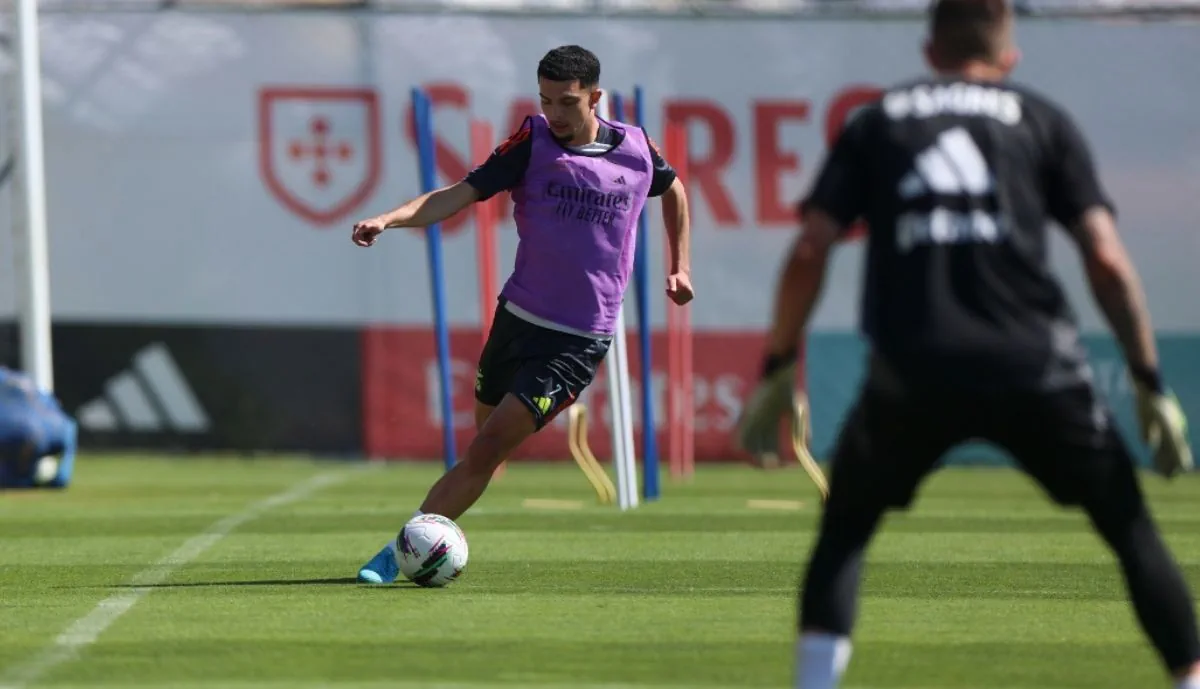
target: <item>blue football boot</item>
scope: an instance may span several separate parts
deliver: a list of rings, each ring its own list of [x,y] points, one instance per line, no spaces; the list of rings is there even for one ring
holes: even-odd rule
[[[382,584],[389,584],[395,581],[399,573],[396,555],[396,542],[393,538],[387,545],[359,570],[357,579],[359,583]]]

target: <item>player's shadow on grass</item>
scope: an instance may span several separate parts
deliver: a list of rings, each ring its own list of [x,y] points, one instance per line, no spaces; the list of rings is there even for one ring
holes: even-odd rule
[[[421,588],[410,582],[397,582],[391,585],[384,586],[368,584],[358,584],[356,577],[341,577],[337,578],[282,579],[230,581],[214,581],[163,583],[140,585],[110,585],[82,588],[103,588],[118,589],[136,588],[159,589],[175,589],[219,587],[291,586],[357,585],[363,588],[393,589],[398,588]],[[79,587],[62,587],[66,588],[81,588]]]
[[[355,577],[342,577],[340,578],[301,579],[288,580],[284,579],[268,580],[233,581],[188,582],[154,584],[146,588],[189,588],[230,586],[235,587],[272,586],[309,586],[338,585],[342,586],[357,585],[363,588],[385,589],[392,588],[422,588],[411,582],[398,582],[384,586],[373,584],[360,584]]]
[[[308,586],[331,585],[347,585],[357,583],[357,579],[353,577],[340,577],[338,578],[284,579],[229,581],[214,581],[163,583],[149,585],[145,588],[189,588],[235,586]]]

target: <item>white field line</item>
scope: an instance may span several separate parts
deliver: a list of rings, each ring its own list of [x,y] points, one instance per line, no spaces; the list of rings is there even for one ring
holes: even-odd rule
[[[282,492],[252,504],[244,510],[219,520],[149,568],[135,575],[127,587],[103,600],[89,613],[73,622],[53,643],[25,664],[12,667],[0,677],[0,689],[21,689],[35,682],[52,670],[75,659],[79,654],[156,586],[166,581],[174,572],[192,561],[239,527],[259,517],[271,509],[305,499],[321,489],[343,480],[367,465],[353,469],[323,473],[301,482]]]

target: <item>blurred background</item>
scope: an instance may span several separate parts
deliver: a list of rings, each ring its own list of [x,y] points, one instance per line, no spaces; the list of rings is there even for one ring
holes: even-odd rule
[[[509,12],[530,15],[558,12],[570,12],[589,15],[655,14],[669,16],[735,16],[768,13],[813,15],[828,12],[839,12],[854,15],[891,12],[910,14],[923,12],[929,4],[924,0],[380,0],[354,1],[290,0],[286,2],[271,0],[176,0],[165,2],[134,0],[56,0],[39,3],[46,10],[162,9],[172,8],[281,9],[301,7],[354,7],[392,12],[403,11],[434,13],[459,11],[493,13]],[[1197,8],[1193,0],[1015,0],[1014,7],[1021,11],[1033,12],[1091,14],[1108,10],[1119,12],[1141,11],[1176,13]]]
[[[443,449],[429,267],[423,233],[395,230],[369,251],[351,245],[350,226],[421,193],[410,89],[422,87],[431,98],[439,185],[456,181],[483,158],[470,141],[471,123],[486,123],[496,144],[536,108],[536,63],[550,47],[576,42],[599,54],[603,87],[629,99],[640,88],[647,132],[659,142],[672,122],[686,132],[684,147],[667,153],[687,169],[693,221],[693,278],[699,295],[691,310],[695,451],[698,462],[737,459],[727,435],[756,374],[778,259],[795,231],[792,210],[845,118],[891,83],[920,73],[925,1],[895,0],[41,0],[39,28],[54,386],[67,411],[78,418],[82,448],[302,453],[439,459]],[[1090,139],[1147,287],[1168,377],[1194,418],[1200,418],[1200,310],[1195,267],[1200,248],[1195,222],[1200,205],[1200,0],[1019,0],[1018,38],[1025,60],[1014,77],[1066,105]],[[861,374],[862,345],[855,333],[862,244],[854,241],[840,249],[807,345],[805,379],[815,410],[814,452],[826,453]],[[20,366],[25,212],[19,177],[18,81],[13,0],[0,10],[0,273],[0,363]],[[442,225],[455,427],[461,448],[470,435],[474,364],[481,341],[481,260],[472,213]],[[1101,385],[1132,429],[1124,365],[1088,295],[1072,251],[1058,238],[1053,253],[1088,336]],[[669,385],[661,219],[651,202],[648,222],[655,423],[664,444],[673,423],[664,403]],[[495,266],[504,280],[516,245],[510,203],[500,201]],[[541,433],[520,458],[565,458],[562,424]],[[601,379],[584,400],[602,411],[607,387]],[[960,460],[996,461],[988,451],[967,449]],[[593,446],[606,458],[608,433],[597,430]],[[636,400],[640,363],[633,345],[631,371]],[[626,302],[631,335],[638,321]]]

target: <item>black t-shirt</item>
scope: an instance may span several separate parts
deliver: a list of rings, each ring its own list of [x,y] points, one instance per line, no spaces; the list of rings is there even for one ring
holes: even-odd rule
[[[520,185],[530,160],[532,149],[531,124],[528,117],[520,129],[494,150],[487,160],[470,172],[464,180],[479,192],[483,201],[498,193],[511,190]],[[653,168],[649,197],[662,196],[676,179],[676,172],[662,157],[654,144],[647,135]],[[579,148],[563,146],[567,150],[579,155],[601,155],[619,145],[624,140],[624,132],[601,124],[595,142]]]
[[[997,389],[1046,389],[1078,384],[1086,370],[1073,312],[1049,265],[1047,224],[1052,220],[1066,227],[1095,205],[1113,208],[1099,181],[1088,145],[1068,115],[1047,99],[1017,85],[926,78],[897,86],[857,113],[833,145],[804,204],[819,207],[847,226],[858,219],[866,221],[868,241],[861,309],[862,328],[874,351],[910,384]]]

